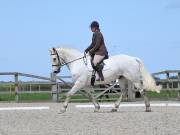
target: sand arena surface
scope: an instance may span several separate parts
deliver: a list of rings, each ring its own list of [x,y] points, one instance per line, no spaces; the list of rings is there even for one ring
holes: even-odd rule
[[[61,103],[0,103],[0,107],[29,107],[47,106],[51,109],[39,110],[18,110],[0,111],[0,135],[62,135],[180,135],[180,107],[152,107],[152,112],[144,112],[145,108],[143,107],[131,107],[121,108],[118,112],[110,113],[111,108],[101,108],[100,112],[96,113],[93,112],[93,108],[76,108],[75,106],[83,103],[70,103],[69,107],[66,113],[62,114],[59,114]]]

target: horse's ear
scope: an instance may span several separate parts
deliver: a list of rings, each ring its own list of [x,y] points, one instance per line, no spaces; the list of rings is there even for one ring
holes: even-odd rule
[[[52,50],[55,52],[56,52],[56,50],[53,46]]]

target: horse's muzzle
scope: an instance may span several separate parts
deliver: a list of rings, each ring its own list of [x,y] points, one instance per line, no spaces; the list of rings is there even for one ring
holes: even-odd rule
[[[60,68],[59,67],[57,71],[54,71],[55,74],[56,72],[56,74],[60,72]]]

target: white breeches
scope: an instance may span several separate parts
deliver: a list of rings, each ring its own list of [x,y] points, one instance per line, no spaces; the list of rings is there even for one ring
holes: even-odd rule
[[[103,60],[105,56],[97,55],[95,55],[93,61],[94,66],[96,66],[99,62]]]

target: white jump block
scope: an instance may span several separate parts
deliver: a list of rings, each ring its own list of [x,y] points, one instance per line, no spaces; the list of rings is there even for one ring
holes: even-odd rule
[[[152,103],[151,106],[154,107],[180,107],[180,103]],[[145,107],[145,104],[139,104],[141,103],[137,104],[139,103],[135,104],[120,104],[120,107]],[[82,105],[77,105],[74,107],[79,108],[94,108],[94,105],[84,104]],[[101,104],[100,107],[103,108],[113,108],[114,106],[114,104]]]
[[[51,109],[47,106],[42,106],[44,107],[0,107],[0,111],[9,111],[22,110],[46,110]]]

